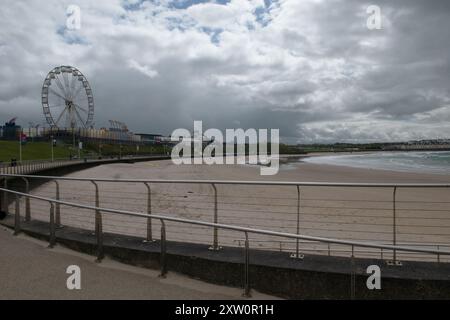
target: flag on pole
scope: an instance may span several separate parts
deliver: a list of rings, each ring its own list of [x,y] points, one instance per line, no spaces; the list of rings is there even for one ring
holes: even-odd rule
[[[20,142],[23,143],[27,142],[27,135],[22,132],[21,131],[20,138]]]

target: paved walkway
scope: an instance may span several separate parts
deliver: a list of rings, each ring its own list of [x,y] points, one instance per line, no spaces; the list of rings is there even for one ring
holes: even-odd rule
[[[106,258],[101,264],[94,263],[94,257],[78,253],[58,246],[53,249],[48,249],[47,244],[24,235],[14,236],[10,230],[0,225],[0,299],[242,299],[240,289],[213,285],[185,277],[177,274],[169,273],[166,279],[158,278],[158,271],[128,266]],[[78,265],[81,269],[81,290],[68,290],[66,286],[67,279],[70,275],[65,273],[68,265]],[[269,299],[273,297],[253,292],[253,299]]]

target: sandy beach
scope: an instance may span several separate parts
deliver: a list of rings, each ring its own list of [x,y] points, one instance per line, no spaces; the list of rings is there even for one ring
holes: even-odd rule
[[[258,166],[244,165],[190,165],[176,166],[170,161],[156,161],[131,164],[108,164],[70,174],[74,177],[91,177],[121,179],[178,179],[290,181],[303,182],[450,183],[450,175],[426,174],[365,169],[328,165],[322,165],[299,162],[286,164],[276,176],[260,176]],[[301,187],[300,234],[342,239],[351,239],[389,244],[393,243],[393,188],[317,187]],[[229,224],[293,233],[297,233],[297,187],[217,185],[219,222]],[[437,248],[449,249],[450,239],[450,206],[448,189],[425,189],[399,188],[397,192],[396,215],[397,244],[414,245]],[[152,213],[213,222],[214,204],[213,188],[208,185],[182,184],[152,184]],[[131,210],[138,212],[147,212],[147,191],[143,183],[100,183],[100,204],[104,207]],[[146,237],[146,219],[134,218],[104,214],[104,231]],[[169,223],[167,229],[169,240],[211,244],[213,231],[208,228]],[[88,182],[61,181],[61,200],[94,204],[94,187]],[[93,230],[94,226],[93,212],[65,207],[61,207],[61,223]],[[292,240],[251,235],[251,247],[256,248],[293,252],[296,243]],[[300,242],[300,250],[304,253],[348,255],[351,248],[333,244],[330,249],[326,244]],[[244,234],[229,231],[219,231],[219,243],[223,246],[241,246]],[[33,200],[31,204],[33,219],[48,220],[48,204]],[[389,258],[393,253],[361,248],[356,251],[357,256]],[[55,196],[55,183],[48,183],[36,189],[33,193],[51,197]],[[427,259],[436,260],[436,256],[414,256],[402,253],[401,259]],[[155,220],[152,228],[155,239],[159,237],[159,223]]]

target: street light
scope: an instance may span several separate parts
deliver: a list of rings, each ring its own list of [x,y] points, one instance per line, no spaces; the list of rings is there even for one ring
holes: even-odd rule
[[[52,134],[51,139],[51,152],[52,162],[54,162],[54,138]]]

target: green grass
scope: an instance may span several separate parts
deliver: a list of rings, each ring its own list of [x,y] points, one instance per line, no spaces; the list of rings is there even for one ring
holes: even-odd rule
[[[51,146],[50,142],[28,142],[22,145],[22,160],[40,160],[51,159],[52,156],[51,151]],[[6,162],[11,160],[11,158],[20,159],[19,150],[19,141],[0,141],[0,161]],[[71,153],[73,155],[78,155],[78,150],[73,151],[71,146],[59,145],[54,147],[54,158],[57,159],[69,158]]]
[[[122,145],[122,151],[120,145],[114,144],[102,144],[101,153],[104,156],[117,156],[121,153],[123,156],[128,155],[137,155],[160,154],[164,153],[164,147],[160,145],[148,146],[140,146],[138,152],[135,145]],[[28,142],[22,145],[22,160],[46,160],[51,159],[51,142]],[[0,141],[0,161],[4,162],[8,162],[13,158],[20,160],[19,149],[19,141]],[[73,149],[71,144],[59,144],[54,147],[54,159],[68,159],[72,153],[73,156],[78,156],[78,148]],[[99,145],[92,143],[86,143],[81,153],[81,157],[88,156],[98,156],[99,152]],[[168,147],[165,151],[169,151]]]
[[[109,156],[113,155],[115,156],[120,154],[124,155],[138,155],[159,154],[163,154],[165,150],[166,152],[171,150],[168,148],[164,149],[163,145],[153,145],[151,146],[147,145],[143,146],[139,146],[139,150],[137,150],[136,145],[123,145],[121,146],[117,144],[101,144],[101,154],[105,156]],[[85,148],[99,154],[100,152],[99,144],[90,143],[85,144]]]

